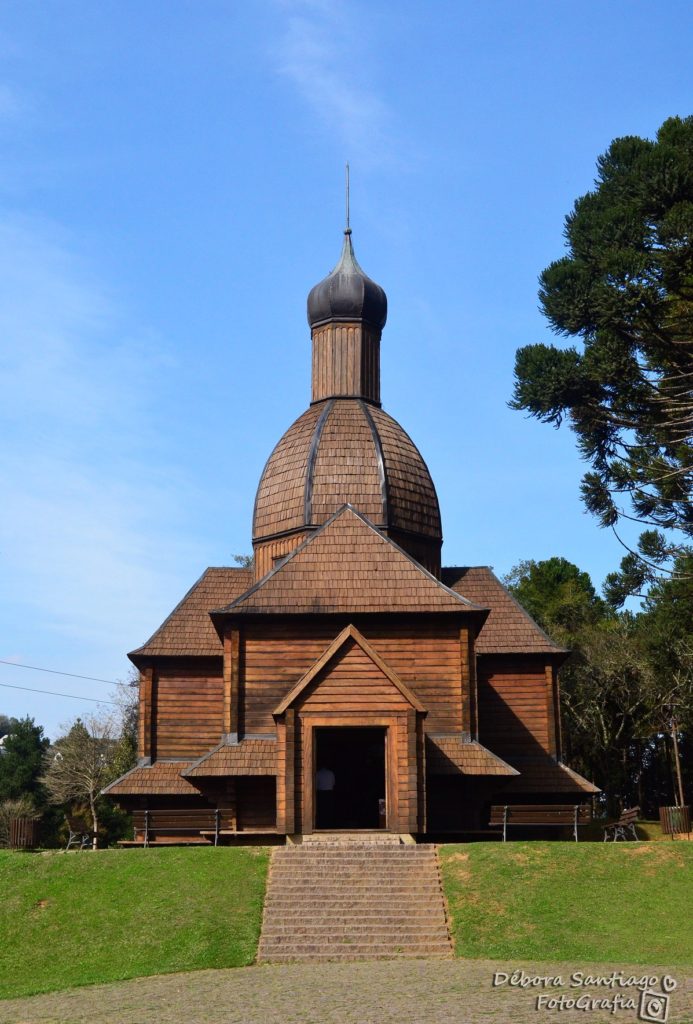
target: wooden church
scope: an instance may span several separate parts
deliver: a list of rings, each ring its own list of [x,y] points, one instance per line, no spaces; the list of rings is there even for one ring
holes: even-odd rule
[[[209,567],[150,639],[128,655],[140,672],[139,765],[104,790],[134,814],[137,838],[208,839],[271,833],[297,837],[319,831],[382,830],[397,834],[473,833],[488,828],[491,804],[580,802],[597,789],[562,763],[557,671],[566,656],[527,615],[487,567],[441,567],[442,526],[437,494],[425,461],[404,429],[381,408],[380,341],[387,314],[386,293],[359,268],[348,227],[338,265],[307,297],[312,341],[312,395],[310,405],[279,440],[264,468],[254,501],[252,568]]]

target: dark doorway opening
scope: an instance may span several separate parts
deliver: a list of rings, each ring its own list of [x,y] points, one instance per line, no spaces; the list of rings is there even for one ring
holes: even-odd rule
[[[386,729],[378,727],[325,727],[315,729],[315,829],[368,830],[386,828],[385,811],[386,787],[385,757]]]

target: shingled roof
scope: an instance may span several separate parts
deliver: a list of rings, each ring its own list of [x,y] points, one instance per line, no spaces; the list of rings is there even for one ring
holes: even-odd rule
[[[252,582],[252,570],[243,568],[213,567],[207,569],[148,641],[128,655],[136,665],[141,657],[161,655],[176,656],[194,655],[223,656],[223,649],[219,637],[209,617],[210,610],[233,600],[246,591]]]
[[[151,765],[137,766],[106,787],[102,792],[111,796],[140,795],[170,795],[199,796],[199,790],[181,776],[181,772],[191,766],[191,760],[184,761],[158,761]]]
[[[481,776],[493,775],[498,776],[515,776],[520,773],[514,768],[476,741],[466,739],[457,735],[427,736],[426,765],[429,774],[440,775],[459,774]]]
[[[446,587],[396,544],[381,533],[365,518],[346,504],[283,561],[245,594],[212,614],[214,618],[227,614],[270,613],[290,614],[396,612],[474,612],[485,614],[485,609]]]
[[[592,795],[599,793],[600,789],[563,763],[548,756],[530,758],[512,757],[520,776],[511,780],[505,792],[514,794],[527,793],[580,793]]]
[[[187,767],[183,773],[186,778],[239,775],[248,776],[254,775],[271,776],[276,775],[277,751],[277,744],[275,739],[243,739],[236,744],[223,743]]]
[[[554,643],[507,590],[488,567],[450,567],[442,569],[442,580],[449,588],[477,604],[492,609],[477,639],[476,650],[478,654],[521,653],[536,653],[567,654],[565,650]]]

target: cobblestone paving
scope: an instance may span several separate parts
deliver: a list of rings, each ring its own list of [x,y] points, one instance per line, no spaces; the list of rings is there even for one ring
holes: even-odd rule
[[[693,1024],[693,972],[682,968],[618,967],[613,964],[506,964],[499,961],[416,961],[401,961],[260,966],[231,970],[205,971],[132,980],[0,1003],[1,1024],[172,1024],[395,1024],[529,1024],[563,1024],[638,1021],[637,1009],[625,1009],[612,1013],[604,1010],[536,1009],[537,996],[577,998],[586,995],[609,999],[616,993],[639,1002],[640,994],[632,988],[567,988],[572,970],[605,976],[622,969],[628,975],[672,976],[679,984],[670,995],[668,1024]],[[521,971],[534,976],[563,976],[565,988],[537,989],[493,985],[494,972]],[[651,1019],[664,1020],[660,1003],[660,1016]]]

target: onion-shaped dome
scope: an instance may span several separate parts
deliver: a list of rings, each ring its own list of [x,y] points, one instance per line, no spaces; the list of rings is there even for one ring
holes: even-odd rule
[[[409,548],[420,559],[420,542],[432,542],[438,553],[442,536],[439,506],[434,484],[421,454],[401,426],[383,410],[360,399],[333,398],[313,405],[288,429],[271,454],[261,478],[256,497],[253,528],[254,543],[294,531],[309,530],[321,525],[344,504],[349,503],[405,548],[408,535],[413,540]]]
[[[351,228],[346,228],[340,260],[329,275],[313,287],[309,294],[307,303],[308,319],[311,328],[333,320],[344,321],[365,321],[382,331],[387,317],[387,299],[384,290],[364,273],[356,260],[351,239]]]

